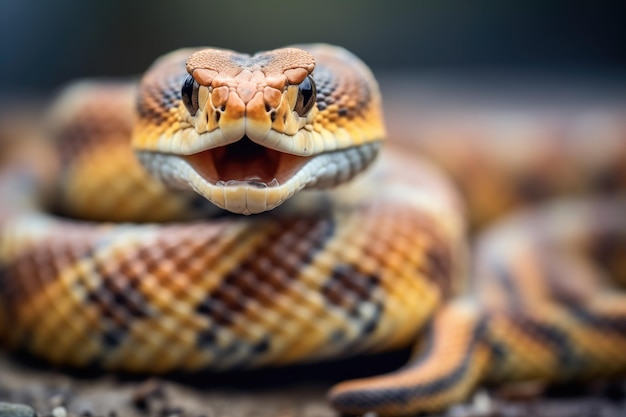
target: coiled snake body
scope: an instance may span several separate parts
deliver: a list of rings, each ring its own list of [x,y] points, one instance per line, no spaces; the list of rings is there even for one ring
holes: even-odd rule
[[[399,348],[415,342],[428,323],[428,337],[407,367],[388,375],[339,384],[330,391],[331,402],[342,412],[355,414],[373,410],[384,416],[438,410],[467,397],[480,382],[523,379],[564,380],[623,374],[626,370],[626,295],[617,288],[626,281],[626,199],[618,197],[557,203],[507,219],[480,238],[471,252],[467,250],[463,209],[455,191],[437,170],[401,148],[388,148],[367,173],[350,180],[374,162],[384,136],[380,97],[375,80],[364,64],[345,50],[327,45],[307,45],[248,56],[218,49],[179,50],[157,60],[138,85],[82,83],[70,88],[56,103],[49,117],[55,143],[50,164],[29,157],[32,149],[22,143],[12,146],[0,173],[0,333],[9,346],[18,347],[59,364],[151,373],[206,369],[223,370],[307,361]],[[45,202],[54,214],[39,210]]]

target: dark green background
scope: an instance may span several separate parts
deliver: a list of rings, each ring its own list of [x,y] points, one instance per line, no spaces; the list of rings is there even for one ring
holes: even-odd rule
[[[141,72],[160,54],[182,46],[212,45],[252,52],[298,42],[323,41],[344,45],[358,54],[376,70],[399,69],[458,71],[472,70],[541,72],[623,76],[626,72],[626,1],[453,1],[449,0],[415,1],[332,0],[212,1],[55,0],[1,0],[0,8],[0,91],[32,90],[37,91],[51,89],[72,78],[90,76],[136,74]]]

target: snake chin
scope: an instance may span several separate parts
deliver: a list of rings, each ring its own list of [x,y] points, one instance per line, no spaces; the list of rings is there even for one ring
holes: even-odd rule
[[[210,149],[182,157],[204,180],[215,186],[239,186],[276,187],[286,182],[296,174],[306,163],[310,161],[311,157],[293,155],[265,147],[256,143],[245,136],[241,139],[231,144]]]

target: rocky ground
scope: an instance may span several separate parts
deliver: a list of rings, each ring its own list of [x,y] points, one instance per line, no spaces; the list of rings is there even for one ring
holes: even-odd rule
[[[325,401],[325,389],[342,375],[350,377],[362,375],[368,367],[375,372],[383,371],[400,363],[405,357],[396,354],[377,357],[375,362],[366,357],[355,360],[282,369],[218,375],[174,376],[159,379],[104,375],[93,372],[78,373],[66,370],[51,370],[44,365],[0,355],[0,416],[27,417],[39,416],[64,417],[260,417],[332,417],[337,415]],[[546,389],[534,383],[480,391],[467,403],[453,407],[439,417],[566,417],[609,417],[626,416],[626,383],[597,384]]]

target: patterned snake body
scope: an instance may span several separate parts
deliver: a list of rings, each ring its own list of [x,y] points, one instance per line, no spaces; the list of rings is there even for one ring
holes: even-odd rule
[[[621,197],[555,204],[504,221],[482,236],[468,258],[463,211],[454,189],[438,170],[401,148],[388,148],[366,173],[346,183],[373,162],[384,136],[378,86],[366,66],[345,50],[325,45],[310,45],[247,56],[224,50],[179,50],[157,60],[138,86],[84,83],[70,88],[55,104],[50,117],[57,158],[47,166],[28,157],[33,148],[19,143],[0,171],[0,333],[8,343],[58,364],[152,373],[206,369],[222,370],[292,363],[410,346],[430,321],[427,341],[405,368],[385,376],[341,383],[330,392],[331,402],[343,412],[355,414],[373,410],[384,416],[438,410],[467,397],[480,382],[522,379],[564,380],[623,374],[626,370],[626,297],[616,286],[626,284],[626,200]],[[40,210],[52,173],[56,171],[51,215]],[[255,216],[227,215],[213,205],[232,212]],[[318,190],[298,193],[304,187]]]

